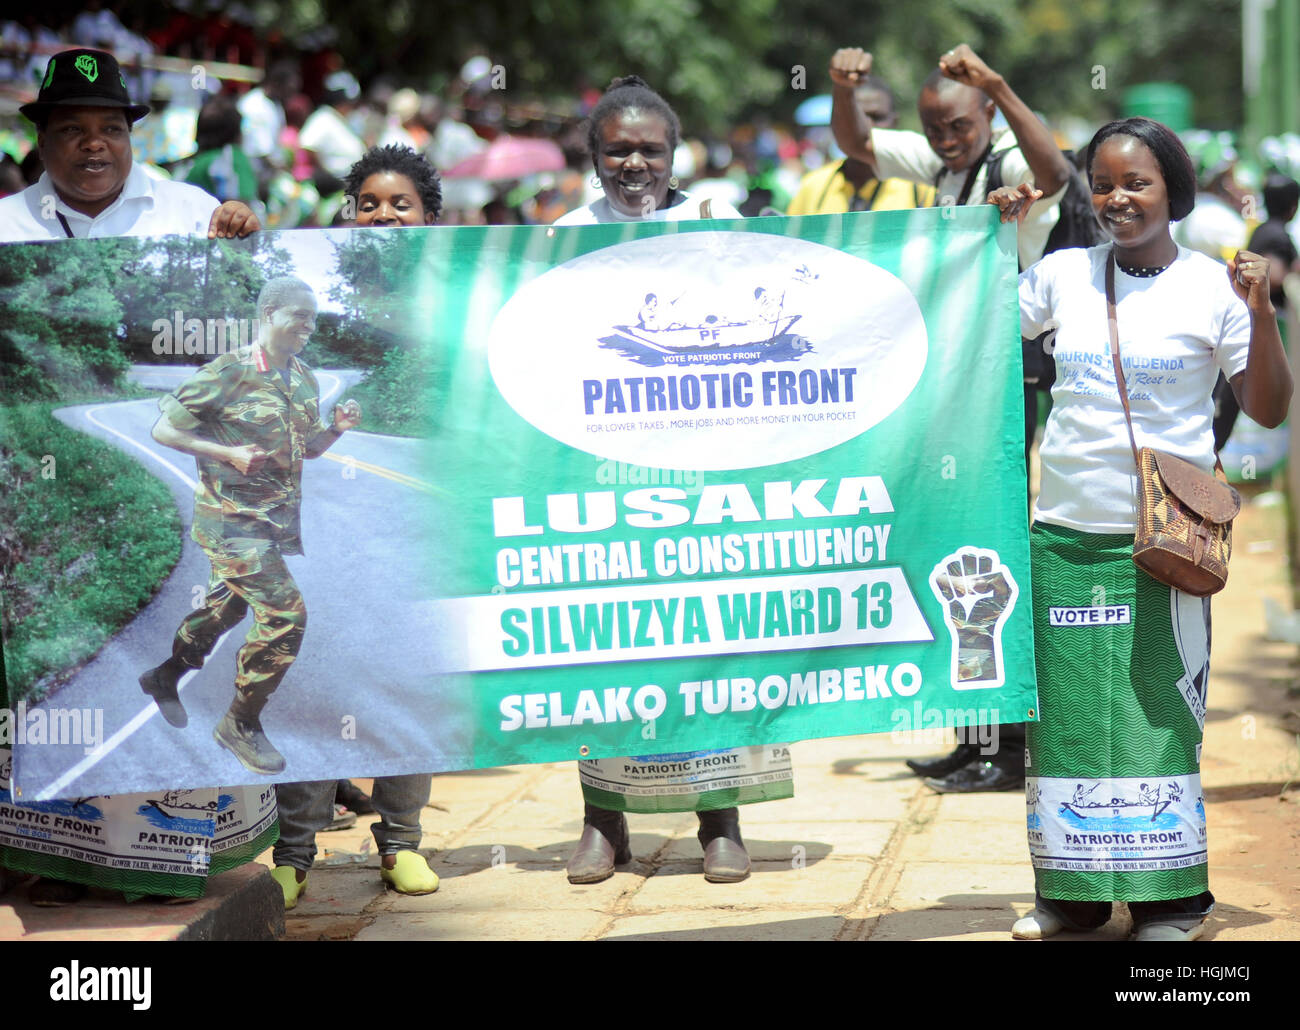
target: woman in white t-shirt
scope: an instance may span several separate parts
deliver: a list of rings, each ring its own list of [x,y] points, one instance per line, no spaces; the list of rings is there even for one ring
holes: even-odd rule
[[[743,217],[738,210],[722,201],[692,202],[672,172],[673,155],[681,134],[678,118],[666,102],[636,75],[614,80],[591,114],[588,132],[588,144],[596,174],[592,184],[598,184],[605,196],[558,218],[554,225],[587,225],[612,222],[653,220],[664,221]]]
[[[693,202],[672,173],[672,158],[680,137],[680,123],[669,105],[639,77],[615,79],[589,116],[588,143],[597,180],[605,195],[591,204],[563,215],[553,224],[567,226],[650,220],[666,221],[742,217],[736,209],[720,201]],[[615,866],[631,859],[626,811],[698,811],[700,825],[698,837],[704,850],[704,876],[712,882],[737,882],[749,876],[751,865],[740,834],[737,804],[789,796],[789,779],[779,784],[761,784],[702,793],[683,793],[681,788],[693,786],[681,777],[641,770],[634,791],[620,792],[627,775],[613,775],[615,767],[628,759],[608,759],[579,762],[585,806],[583,835],[566,868],[570,883],[597,883],[613,875]],[[729,768],[747,769],[761,763],[762,747],[727,749]],[[648,296],[641,317],[667,318],[657,297]],[[692,752],[673,759],[693,759],[705,753]],[[722,802],[730,807],[704,809]]]
[[[1112,901],[1127,901],[1138,940],[1192,940],[1215,904],[1208,887],[1205,817],[1199,770],[1209,659],[1209,603],[1161,584],[1131,562],[1137,502],[1137,475],[1110,352],[1105,278],[1113,259],[1119,346],[1137,446],[1153,446],[1208,470],[1214,465],[1211,391],[1221,370],[1249,416],[1270,427],[1283,421],[1291,394],[1291,379],[1269,296],[1268,262],[1244,250],[1224,266],[1173,243],[1169,224],[1186,216],[1194,204],[1196,178],[1178,136],[1158,122],[1135,118],[1104,125],[1087,148],[1087,168],[1095,214],[1111,242],[1098,247],[1057,251],[1026,270],[1020,278],[1021,334],[1029,339],[1052,330],[1057,379],[1041,452],[1042,474],[1031,537],[1036,662],[1041,720],[1029,727],[1026,793],[1030,849],[1036,876],[1036,907],[1012,928],[1022,940],[1094,929],[1109,921]],[[1006,222],[1023,215],[1038,193],[1025,185],[990,193]]]

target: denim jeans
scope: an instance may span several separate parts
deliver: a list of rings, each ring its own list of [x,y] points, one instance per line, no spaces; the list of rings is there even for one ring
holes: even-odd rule
[[[316,834],[331,823],[337,780],[306,781],[276,785],[280,824],[280,837],[273,850],[273,861],[276,866],[290,866],[305,871],[311,868],[316,855]],[[380,820],[371,827],[380,855],[390,855],[402,850],[417,850],[421,841],[420,812],[431,795],[432,773],[376,777],[371,796]]]

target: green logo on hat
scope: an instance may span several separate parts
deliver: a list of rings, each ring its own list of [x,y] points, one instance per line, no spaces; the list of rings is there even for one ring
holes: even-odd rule
[[[45,77],[41,87],[42,90],[48,87],[52,80],[55,68],[55,58],[51,58],[48,64]]]
[[[93,83],[98,76],[97,60],[92,56],[84,54],[76,58],[74,64],[75,68],[85,76],[89,82]]]

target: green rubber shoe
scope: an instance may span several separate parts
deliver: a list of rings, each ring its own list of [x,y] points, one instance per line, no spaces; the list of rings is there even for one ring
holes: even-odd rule
[[[297,877],[298,870],[290,866],[276,867],[272,868],[271,875],[283,891],[286,912],[296,907],[300,895],[306,890],[306,876],[300,882]]]
[[[381,865],[380,873],[384,882],[397,892],[409,895],[423,895],[435,892],[439,886],[439,877],[428,865],[427,861],[416,851],[404,850],[396,852],[396,863],[393,869],[386,869]]]

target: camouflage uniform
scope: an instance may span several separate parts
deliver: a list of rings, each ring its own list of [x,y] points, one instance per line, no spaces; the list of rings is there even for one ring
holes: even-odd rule
[[[197,456],[200,479],[191,535],[212,562],[212,572],[203,604],[183,620],[173,641],[173,658],[191,667],[200,668],[222,633],[240,623],[251,606],[255,620],[237,657],[236,706],[242,717],[256,718],[298,654],[307,622],[304,602],[282,556],[303,553],[300,532],[301,471],[308,448],[320,433],[331,430],[320,418],[318,383],[309,368],[295,358],[289,359],[289,386],[254,344],[215,358],[159,403],[163,416],[174,426],[225,446],[257,445],[270,456],[256,473],[246,476],[224,461]]]

